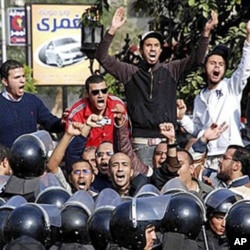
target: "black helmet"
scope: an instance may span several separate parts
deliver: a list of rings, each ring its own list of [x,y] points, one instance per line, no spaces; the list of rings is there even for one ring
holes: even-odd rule
[[[17,207],[23,204],[27,203],[26,199],[23,197],[19,195],[16,195],[12,197],[0,207],[0,247],[2,250],[2,245],[3,243],[7,243],[7,240],[4,234],[4,232],[5,224],[10,213]]]
[[[250,233],[250,222],[249,224],[250,218],[250,200],[242,200],[235,202],[229,209],[225,217],[226,225],[226,229],[225,227],[227,238],[228,238],[230,247],[235,247],[235,244],[236,239],[246,238],[249,239]],[[249,241],[248,244],[248,248],[246,249],[249,249]],[[247,247],[245,243],[245,246],[241,246],[243,247]]]
[[[14,209],[9,215],[6,222],[5,226],[4,233],[6,237],[10,241],[18,238],[23,235],[29,236],[43,243],[45,243],[49,235],[50,226],[48,218],[44,211],[36,204],[30,203],[26,203]]]
[[[0,249],[3,249],[3,244],[4,246],[7,242],[7,240],[4,234],[4,229],[6,221],[8,217],[12,210],[11,208],[5,208],[3,209],[4,208],[0,209]]]
[[[221,213],[226,214],[229,208],[237,201],[244,198],[241,195],[237,194],[230,190],[226,188],[219,188],[221,189],[216,189],[212,191],[205,197],[204,201],[206,209],[207,217],[211,216],[214,213]]]
[[[87,223],[89,216],[85,210],[80,207],[75,205],[76,206],[68,206],[64,208],[61,212],[62,221],[62,225],[59,230],[60,237],[60,241],[66,243],[72,243],[74,242],[84,244],[88,242],[88,238]]]
[[[107,246],[109,242],[112,242],[112,238],[110,232],[110,217],[112,212],[116,206],[122,203],[122,199],[120,195],[114,190],[109,188],[106,188],[100,192],[96,200],[95,205],[95,209],[88,222],[88,227],[90,239],[92,244],[96,250],[101,250],[106,249]]]
[[[29,250],[46,250],[45,246],[40,242],[36,240],[29,236],[25,235],[22,236],[16,239],[5,245],[3,249],[6,250],[18,250],[22,249]]]
[[[200,231],[205,220],[205,210],[204,206],[199,198],[195,195],[191,193],[183,191],[185,192],[179,192],[172,194],[170,202],[163,220],[162,221],[162,228],[163,232],[173,232],[183,234],[187,236],[192,239],[196,238]]]
[[[137,197],[143,197],[152,196],[156,196],[160,195],[160,192],[154,185],[150,184],[146,184],[142,186],[134,196]]]
[[[36,200],[35,202],[41,204],[53,204],[57,206],[60,210],[62,208],[64,203],[69,199],[71,195],[64,189],[65,188],[52,186],[45,189],[37,195]]]
[[[6,201],[2,198],[0,198],[0,207],[6,203]]]
[[[89,218],[93,211],[94,207],[94,201],[89,192],[83,190],[79,190],[65,203],[61,213],[62,224],[59,230],[60,237],[60,241],[64,243],[79,243],[84,244],[89,242],[87,224]]]
[[[187,187],[186,186],[183,182],[179,177],[174,177],[176,178],[173,178],[166,182],[164,186],[161,188],[160,193],[164,195],[167,194],[171,194],[179,192],[187,191]]]
[[[37,177],[43,174],[45,170],[45,164],[47,159],[46,152],[37,138],[28,134],[19,137],[15,140],[11,148],[10,153],[10,158],[9,162],[14,175],[18,177],[23,178]]]
[[[157,196],[141,197],[139,198],[135,197],[131,200],[123,203],[117,206],[112,212],[110,220],[110,229],[113,240],[117,242],[120,246],[131,249],[143,249],[146,244],[145,232],[146,228],[150,225],[154,225],[157,230],[164,215],[167,207],[170,200],[170,195],[164,196]]]
[[[61,183],[57,177],[52,173],[50,173],[46,172],[46,173],[39,177],[39,184],[34,193],[36,200],[38,196],[48,188],[55,187],[55,188],[59,187],[59,189],[63,187]],[[70,194],[71,196],[71,191]]]

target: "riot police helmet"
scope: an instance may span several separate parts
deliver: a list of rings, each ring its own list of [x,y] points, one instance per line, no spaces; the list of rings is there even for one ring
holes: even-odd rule
[[[191,239],[195,239],[199,233],[205,220],[205,209],[204,205],[197,195],[187,192],[178,192],[172,194],[170,202],[163,220],[162,221],[162,232],[171,232],[183,234]]]
[[[95,202],[95,208],[93,213],[90,217],[88,223],[89,236],[92,244],[96,250],[101,250],[106,249],[107,245],[111,242],[113,241],[110,231],[110,219],[112,211],[114,210],[116,206],[122,203],[123,201],[120,195],[113,189],[109,188],[106,188],[100,192]]]
[[[225,229],[226,235],[228,239],[230,247],[235,247],[236,238],[237,239],[245,238],[249,239],[250,235],[250,200],[248,199],[244,199],[236,202],[231,206],[226,214],[225,219],[226,223],[225,224]],[[249,248],[249,242],[248,244],[248,250]]]
[[[38,194],[35,202],[39,204],[52,204],[56,205],[59,209],[61,209],[66,201],[70,198],[71,194],[64,189],[65,188],[52,186],[50,187],[48,187]]]
[[[29,236],[43,243],[47,241],[49,234],[50,226],[49,221],[47,216],[41,208],[35,204],[31,203],[27,203],[15,208],[9,215],[6,222],[4,230],[5,237],[10,241],[11,241],[25,235]]]
[[[91,195],[87,191],[83,190],[79,190],[71,197],[69,199],[64,205],[61,211],[61,216],[62,222],[61,226],[59,230],[60,238],[61,243],[78,243],[85,244],[89,243],[88,228],[88,222],[89,218],[93,211],[94,207],[94,201]]]
[[[10,157],[9,161],[13,174],[14,175],[20,178],[32,178],[40,176],[44,173],[46,164],[47,156],[46,152],[37,138],[28,134],[18,137],[14,142],[10,150]]]
[[[226,188],[218,188],[220,189],[216,189],[207,194],[207,195],[204,200],[205,205],[206,209],[207,219],[215,213],[217,213],[226,214],[230,207],[237,201],[243,199],[243,197],[241,195],[237,194],[230,190]]]
[[[122,247],[130,249],[143,249],[146,245],[146,239],[145,232],[148,226],[154,225],[157,232],[158,230],[170,200],[170,195],[166,195],[163,196],[134,197],[132,200],[124,202],[117,206],[112,212],[110,220],[110,228],[112,239],[116,242]]]

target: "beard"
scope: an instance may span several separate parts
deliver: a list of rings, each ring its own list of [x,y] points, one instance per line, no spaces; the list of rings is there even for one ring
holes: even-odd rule
[[[222,181],[226,183],[227,182],[230,180],[230,177],[228,173],[223,172],[219,172],[218,174],[217,172],[217,178]]]

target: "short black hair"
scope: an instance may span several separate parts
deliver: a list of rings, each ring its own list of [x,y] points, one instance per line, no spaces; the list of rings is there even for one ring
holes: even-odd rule
[[[235,149],[235,151],[232,157],[234,161],[238,161],[241,162],[242,168],[241,172],[242,172],[243,175],[250,175],[250,151],[246,148],[242,146],[238,145],[229,145],[227,148],[227,150],[231,149]]]
[[[189,164],[192,165],[194,162],[192,154],[187,150],[183,148],[177,148],[177,154],[178,152],[182,152],[186,153],[186,156],[187,154]]]
[[[18,68],[23,68],[23,64],[15,60],[11,59],[8,60],[2,64],[2,65],[0,69],[0,71],[1,79],[6,78],[4,79],[8,79],[9,71],[10,70]]]
[[[10,149],[5,146],[1,144],[0,145],[0,162],[2,162],[5,158],[9,159],[10,151]]]
[[[91,84],[95,84],[103,82],[105,82],[105,78],[104,80],[103,76],[95,74],[93,75],[92,75],[86,79],[85,84],[85,88],[88,93],[89,91],[89,85]]]

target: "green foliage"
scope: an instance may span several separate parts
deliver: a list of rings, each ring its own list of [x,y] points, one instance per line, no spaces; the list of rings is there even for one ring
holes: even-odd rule
[[[238,64],[242,53],[242,48],[246,35],[246,23],[250,16],[250,4],[249,0],[164,0],[166,1],[158,0],[135,0],[133,4],[134,9],[152,17],[151,24],[151,29],[158,30],[164,34],[165,40],[169,46],[166,60],[180,59],[191,53],[195,47],[198,39],[201,35],[202,28],[209,17],[211,10],[215,10],[218,14],[219,20],[219,24],[212,34],[209,48],[221,43],[227,45],[230,49],[230,56],[229,58],[227,76],[229,76]],[[193,102],[195,96],[204,85],[201,73],[203,72],[199,69],[191,72],[180,82],[180,86],[178,90],[179,97],[184,99],[187,104],[191,111]]]
[[[35,85],[35,81],[33,77],[32,76],[32,71],[31,67],[27,66],[28,65],[24,65],[25,74],[26,80],[25,87],[25,91],[32,93],[37,93],[37,91]]]
[[[105,76],[104,77],[109,89],[109,93],[117,96],[121,98],[122,100],[124,97],[123,93],[124,91],[123,84],[118,82],[113,76],[109,74],[105,74]]]

